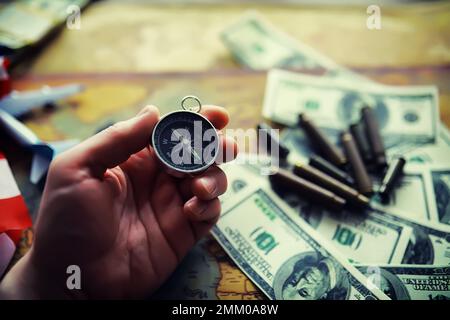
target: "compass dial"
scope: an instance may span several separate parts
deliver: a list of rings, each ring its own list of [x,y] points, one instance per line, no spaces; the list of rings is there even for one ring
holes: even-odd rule
[[[217,133],[213,125],[204,117],[197,113],[189,111],[177,111],[166,115],[159,121],[154,129],[152,137],[152,144],[158,158],[169,168],[178,172],[189,173],[193,173],[202,171],[206,169],[215,162],[218,152],[219,139]]]

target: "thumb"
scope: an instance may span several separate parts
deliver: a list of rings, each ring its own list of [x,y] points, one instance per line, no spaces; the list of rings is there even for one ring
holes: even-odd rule
[[[85,167],[91,170],[93,175],[101,177],[108,168],[112,168],[126,161],[132,155],[145,148],[150,142],[150,138],[154,127],[159,119],[159,110],[154,106],[147,106],[141,110],[137,116],[128,120],[119,122],[95,135],[86,140],[70,150],[71,156],[67,157],[78,167]]]

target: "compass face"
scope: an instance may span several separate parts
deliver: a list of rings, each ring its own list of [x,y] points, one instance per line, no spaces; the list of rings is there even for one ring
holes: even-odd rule
[[[176,171],[186,173],[193,173],[202,171],[212,165],[217,158],[219,141],[217,132],[211,123],[205,118],[197,113],[189,111],[176,111],[165,116],[158,122],[153,132],[152,139],[152,144],[159,159],[168,167]]]

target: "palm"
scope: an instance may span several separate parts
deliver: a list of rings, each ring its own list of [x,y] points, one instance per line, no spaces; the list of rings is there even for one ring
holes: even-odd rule
[[[102,239],[97,239],[99,231],[93,233],[89,243],[96,243],[99,251],[106,249],[104,254],[87,262],[88,274],[85,275],[92,288],[88,288],[95,297],[106,293],[105,288],[115,288],[114,292],[109,289],[108,295],[141,296],[156,289],[169,275],[196,240],[198,228],[194,228],[193,224],[183,215],[183,205],[186,200],[173,178],[162,171],[156,162],[152,151],[145,149],[131,158],[124,164],[109,171],[110,179],[106,179],[106,186],[102,183],[102,195],[106,197],[105,201],[97,199],[96,203],[103,203],[108,204],[104,212],[99,212],[98,207],[90,213],[96,216],[106,216],[109,209],[112,214],[111,225],[103,223]],[[111,269],[105,274],[106,266],[116,266]],[[111,186],[119,193],[110,193]],[[101,278],[101,282],[96,281]]]
[[[50,224],[38,224],[36,236],[39,240],[35,250],[39,251],[38,257],[44,257],[50,254],[57,256],[60,263],[59,269],[63,269],[75,261],[80,267],[82,274],[82,293],[90,297],[106,297],[111,298],[143,296],[147,293],[152,292],[162,284],[198,238],[204,235],[210,227],[210,223],[190,221],[183,212],[183,207],[186,200],[192,196],[189,191],[181,191],[183,183],[165,173],[157,162],[152,149],[144,149],[133,156],[120,166],[107,171],[103,180],[92,178],[77,181],[75,174],[67,173],[67,176],[75,177],[71,183],[72,189],[69,195],[65,197],[63,203],[66,208],[63,222],[57,218]],[[71,225],[71,236],[55,232],[62,225]],[[47,215],[53,215],[52,209],[43,208]],[[52,194],[58,194],[64,190],[52,190]],[[53,252],[47,252],[50,246]],[[185,185],[190,181],[184,180]],[[49,181],[50,187],[53,181]]]

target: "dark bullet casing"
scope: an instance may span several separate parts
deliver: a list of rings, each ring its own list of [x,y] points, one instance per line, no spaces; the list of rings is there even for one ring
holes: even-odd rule
[[[406,162],[406,160],[401,157],[396,159],[390,164],[386,173],[382,181],[379,191],[381,198],[383,202],[388,202],[390,194],[398,181],[401,177],[403,173],[403,169]]]
[[[368,107],[364,107],[361,112],[363,122],[366,129],[368,139],[373,155],[375,164],[379,168],[384,168],[387,164],[384,145],[380,132],[378,122],[375,114],[372,108]]]
[[[344,171],[338,168],[326,160],[318,156],[312,155],[309,160],[309,165],[325,173],[339,181],[344,183],[350,186],[354,186],[354,179],[348,174]]]
[[[366,129],[363,123],[362,124],[361,122],[350,125],[350,131],[357,145],[359,151],[362,158],[365,163],[369,163],[373,160],[373,156],[372,152],[366,133]]]
[[[354,189],[339,181],[314,168],[308,165],[298,163],[294,165],[293,173],[298,176],[314,183],[324,188],[333,192],[337,195],[345,199],[351,205],[359,207],[368,207],[370,200],[366,197]]]
[[[352,136],[349,132],[345,132],[341,134],[342,145],[343,146],[355,179],[358,191],[365,195],[369,195],[373,193],[372,182],[370,177],[366,169],[359,153],[355,142]]]
[[[260,133],[261,132],[266,135],[267,139],[267,152],[272,152],[273,147],[278,147],[279,149],[279,155],[280,159],[286,159],[288,155],[290,150],[281,142],[279,138],[273,135],[271,131],[272,129],[270,126],[264,123],[260,123],[256,126]]]
[[[313,183],[299,177],[286,169],[278,168],[274,170],[275,174],[269,176],[270,183],[276,187],[280,187],[295,191],[296,192],[307,200],[326,207],[332,210],[341,210],[346,205],[346,201],[332,192],[321,187]]]
[[[343,153],[339,150],[337,146],[333,145],[321,130],[303,113],[299,114],[298,122],[299,126],[304,130],[310,140],[312,145],[317,149],[320,154],[334,164],[338,166],[344,165],[347,161]]]

